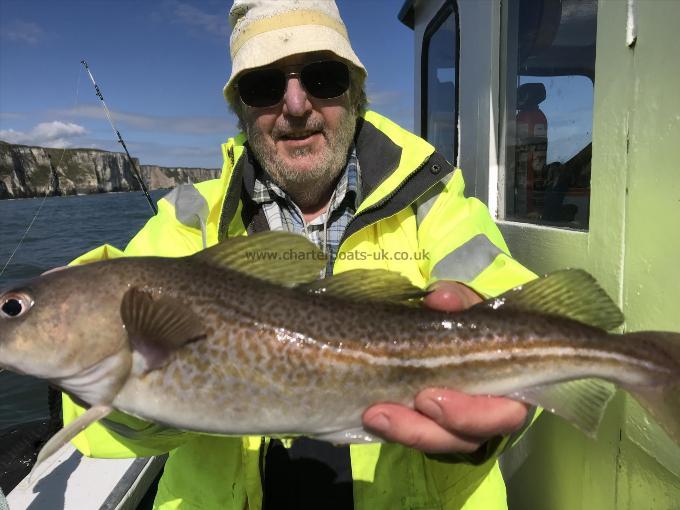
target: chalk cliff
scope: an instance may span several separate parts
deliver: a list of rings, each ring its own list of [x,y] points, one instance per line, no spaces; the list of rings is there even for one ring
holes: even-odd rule
[[[46,194],[52,195],[86,194],[106,192],[139,190],[140,187],[125,153],[110,152],[94,149],[58,149],[10,144],[0,140],[0,199],[42,196]],[[171,188],[183,183],[196,182],[218,177],[219,169],[189,168],[169,168],[152,165],[141,165],[135,160],[148,189]]]

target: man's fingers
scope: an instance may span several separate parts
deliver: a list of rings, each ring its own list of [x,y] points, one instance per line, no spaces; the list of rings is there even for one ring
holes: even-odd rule
[[[374,405],[363,414],[363,422],[366,429],[389,441],[399,443],[429,453],[471,453],[478,449],[480,445],[490,438],[515,432],[524,424],[527,416],[527,408],[525,404],[501,397],[472,396],[450,390],[431,388],[423,391],[417,395],[415,402],[415,410],[401,405],[388,403]]]
[[[415,408],[422,413],[431,418],[443,428],[466,436],[480,438],[490,438],[494,436],[507,434],[517,431],[524,423],[527,416],[527,405],[507,398],[484,396],[473,396],[450,390],[430,388],[425,390],[418,394],[415,400]]]
[[[468,287],[460,283],[451,281],[438,281],[429,288],[430,293],[424,298],[424,303],[427,307],[441,311],[452,312],[462,311],[477,303],[481,302],[482,298],[478,294]]]
[[[427,453],[438,454],[457,452],[464,453],[471,453],[478,449],[484,440],[455,435],[446,430],[434,421],[418,412],[400,405],[387,403],[373,406],[364,413],[363,418],[364,425],[367,430],[391,442],[396,442]]]

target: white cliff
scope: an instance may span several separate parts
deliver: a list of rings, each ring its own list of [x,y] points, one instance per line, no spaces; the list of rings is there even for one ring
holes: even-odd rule
[[[0,141],[0,199],[42,196],[46,194],[51,195],[86,194],[106,192],[139,190],[140,186],[125,154],[92,149],[57,149],[10,144]],[[172,188],[180,184],[198,182],[219,176],[219,169],[189,168],[168,168],[151,165],[140,165],[135,161],[148,189]]]

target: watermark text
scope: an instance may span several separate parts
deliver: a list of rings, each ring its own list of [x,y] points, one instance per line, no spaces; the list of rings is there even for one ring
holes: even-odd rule
[[[339,251],[335,260],[364,261],[430,261],[430,253],[423,249],[413,252],[404,250],[398,251],[380,249],[380,250],[368,252],[355,250],[347,251]],[[248,261],[291,261],[322,260],[326,259],[326,255],[317,250],[311,251],[289,249],[282,251],[256,250],[245,252],[245,256]]]

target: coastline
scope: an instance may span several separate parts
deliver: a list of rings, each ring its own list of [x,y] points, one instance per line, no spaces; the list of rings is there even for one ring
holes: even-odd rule
[[[45,196],[61,196],[84,195],[118,192],[141,191],[133,165],[124,153],[103,151],[98,149],[59,149],[13,144],[0,141],[0,199],[41,198]],[[133,158],[134,166],[138,168],[142,179],[149,190],[170,189],[179,185],[199,182],[219,177],[220,170],[216,168],[166,167],[155,165],[140,165],[138,160]]]

